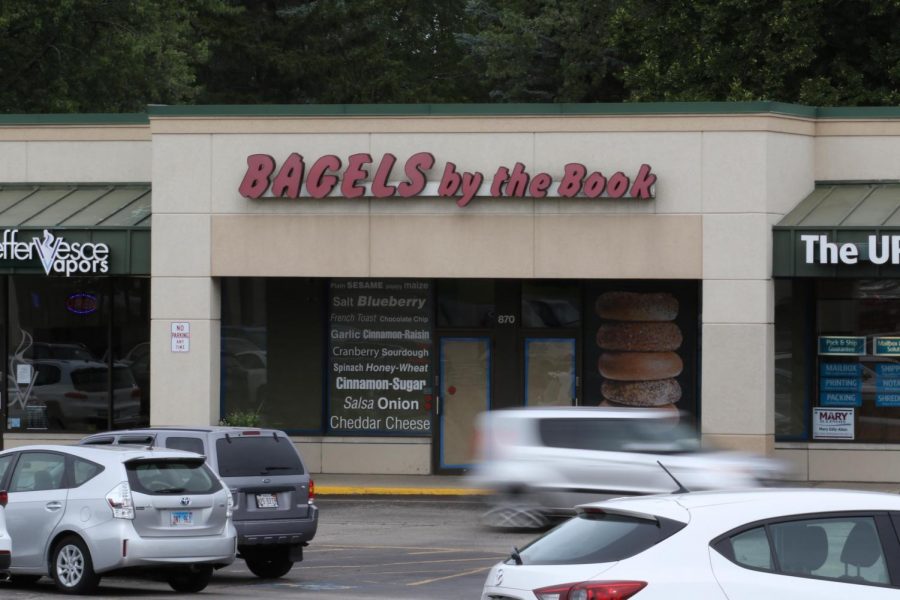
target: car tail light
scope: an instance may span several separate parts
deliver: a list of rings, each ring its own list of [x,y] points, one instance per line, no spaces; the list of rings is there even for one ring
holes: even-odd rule
[[[142,395],[140,388],[134,387],[129,395],[133,398],[140,398]]]
[[[246,436],[250,436],[252,435],[256,436],[260,435],[260,431],[256,430],[249,430],[245,431],[242,431],[242,435]]]
[[[106,499],[112,510],[114,518],[127,519],[134,519],[135,515],[133,500],[129,484],[126,482],[122,482],[114,488],[106,495]]]
[[[74,399],[80,400],[84,400],[88,398],[87,394],[79,392],[72,391],[64,393],[64,397]]]
[[[4,507],[7,505],[8,501],[8,493],[6,490],[2,490],[1,492],[0,490],[0,506]]]
[[[608,581],[604,582],[590,582],[572,583],[542,588],[533,591],[539,600],[624,600],[630,598],[645,587],[648,583],[639,581]]]
[[[314,480],[310,478],[309,482],[308,495],[308,503],[312,504],[315,500],[315,485]]]
[[[233,495],[229,490],[227,494],[226,518],[231,518],[233,515],[235,504]]]

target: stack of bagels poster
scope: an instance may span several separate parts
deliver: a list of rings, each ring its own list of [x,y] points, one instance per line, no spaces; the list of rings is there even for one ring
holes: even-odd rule
[[[597,365],[594,380],[585,382],[594,389],[586,390],[598,405],[666,409],[676,415],[680,412],[695,413],[695,363],[697,315],[697,292],[691,293],[690,286],[670,284],[655,286],[632,286],[597,290],[593,300],[590,331],[595,334],[596,361],[587,362]]]

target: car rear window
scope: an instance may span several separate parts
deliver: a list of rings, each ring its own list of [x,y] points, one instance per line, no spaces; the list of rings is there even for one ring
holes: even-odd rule
[[[266,435],[257,437],[234,437],[218,439],[216,443],[217,457],[219,474],[224,477],[232,477],[266,475],[295,475],[304,473],[303,466],[291,441],[285,438]]]
[[[657,521],[642,518],[602,513],[584,513],[553,529],[521,550],[520,556],[524,565],[562,565],[600,563],[619,561],[638,554],[657,544],[684,527],[684,523],[661,518]]]
[[[94,392],[105,391],[107,388],[108,369],[104,367],[92,367],[72,371],[71,375],[72,383],[76,390],[87,392]],[[131,388],[135,382],[134,378],[130,371],[127,367],[113,367],[113,389],[124,389]]]
[[[126,464],[129,483],[133,490],[142,493],[152,495],[185,494],[210,494],[222,489],[218,479],[202,460],[187,459],[183,460],[168,460],[146,460],[130,462]]]

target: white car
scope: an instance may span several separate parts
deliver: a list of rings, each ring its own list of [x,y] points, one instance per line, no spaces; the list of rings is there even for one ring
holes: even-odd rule
[[[0,491],[0,573],[6,573],[10,567],[12,546],[10,537],[6,527],[5,509],[8,499],[8,494],[4,491]]]
[[[489,492],[490,509],[482,516],[484,524],[492,527],[543,528],[553,517],[572,516],[575,505],[614,497],[665,493],[675,491],[677,487],[659,464],[663,463],[688,489],[732,489],[753,487],[791,477],[785,464],[765,457],[701,447],[698,432],[670,409],[591,407],[502,409],[480,414],[476,429],[476,462],[469,475],[470,483]]]
[[[738,491],[711,491],[616,499],[579,506],[577,516],[555,528],[493,567],[486,579],[481,600],[588,600],[592,598],[650,600],[758,600],[762,598],[800,600],[882,600],[900,598],[900,495],[839,490],[782,488]]]

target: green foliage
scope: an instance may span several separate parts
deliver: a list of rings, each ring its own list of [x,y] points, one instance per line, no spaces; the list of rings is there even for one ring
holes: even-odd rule
[[[207,89],[200,99],[205,103],[341,103],[466,102],[483,97],[480,81],[455,37],[466,29],[462,0],[296,0],[261,2],[254,0],[234,0],[235,13],[214,15],[203,25],[213,43],[210,62],[199,70]]]
[[[478,33],[461,35],[460,39],[482,66],[481,71],[489,86],[491,100],[508,102],[572,102],[617,101],[623,98],[623,89],[616,74],[621,65],[615,48],[611,46],[608,23],[620,0],[468,0],[467,13],[478,25]]]
[[[220,419],[219,424],[223,426],[246,427],[260,427],[261,423],[261,418],[258,412],[251,411],[235,411],[228,414],[224,417]]]
[[[896,104],[900,97],[900,31],[895,26],[900,16],[900,3],[896,0],[845,0],[837,3],[829,0],[625,0],[613,19],[614,42],[627,50],[622,78],[632,100],[773,100],[821,106]]]
[[[179,0],[3,0],[0,7],[0,112],[118,112],[143,111],[148,103],[192,102],[199,90],[193,64],[206,59],[208,42],[193,35],[192,22],[200,12],[225,10],[218,0],[184,3]]]
[[[900,103],[900,14],[900,0],[512,0],[168,0],[4,0],[0,8],[0,112],[142,112],[148,104],[506,102],[570,102],[771,100],[816,105],[892,105]]]

